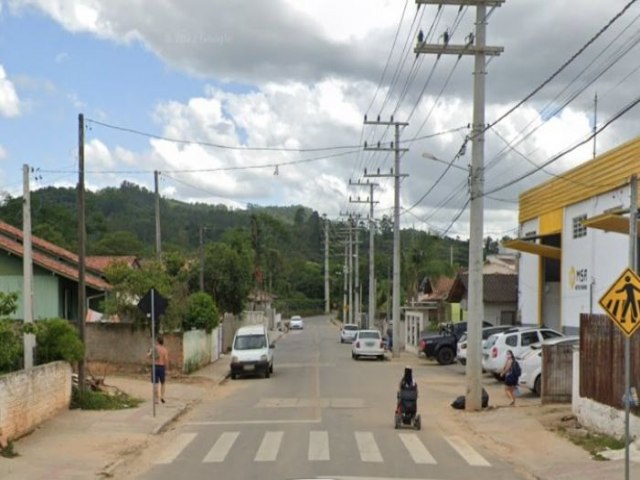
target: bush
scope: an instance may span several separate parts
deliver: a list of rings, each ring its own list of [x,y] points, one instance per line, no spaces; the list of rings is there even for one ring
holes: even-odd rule
[[[106,392],[87,390],[80,390],[75,386],[72,391],[72,396],[70,409],[97,410],[113,410],[131,408],[137,407],[143,401],[129,396],[123,393],[119,393],[116,395],[110,395]]]
[[[7,373],[16,370],[20,368],[23,355],[23,343],[21,330],[18,322],[8,319],[0,319],[0,373]]]
[[[187,303],[188,303],[186,315],[183,324],[183,329],[188,330],[192,328],[200,329],[204,329],[208,332],[217,327],[219,322],[219,315],[218,310],[211,296],[203,292],[198,292],[189,296]]]
[[[84,346],[75,327],[67,320],[57,318],[39,321],[35,323],[36,343],[36,363],[41,364],[61,360],[71,363],[76,363],[84,358]]]

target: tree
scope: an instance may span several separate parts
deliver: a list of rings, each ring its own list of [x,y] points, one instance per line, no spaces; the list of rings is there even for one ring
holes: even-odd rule
[[[241,313],[252,285],[252,263],[251,256],[243,250],[238,251],[224,241],[207,245],[205,256],[205,291],[211,292],[216,302],[222,311],[237,314]]]
[[[107,233],[94,245],[93,252],[98,255],[139,255],[143,253],[145,249],[144,245],[133,232],[127,231],[117,231],[115,232]]]
[[[0,317],[5,317],[11,315],[17,310],[18,292],[10,292],[8,293],[0,292]]]

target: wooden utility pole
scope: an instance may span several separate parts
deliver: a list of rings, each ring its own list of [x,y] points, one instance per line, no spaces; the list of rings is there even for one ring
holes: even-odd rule
[[[84,118],[83,114],[79,114],[78,121],[78,131],[79,141],[78,150],[79,171],[78,192],[78,324],[80,336],[83,345],[86,345],[86,335],[85,331],[86,311],[85,259],[86,245],[85,196],[85,186],[84,171],[85,167],[84,150]],[[85,389],[85,353],[82,358],[78,363],[78,386],[81,391]]]

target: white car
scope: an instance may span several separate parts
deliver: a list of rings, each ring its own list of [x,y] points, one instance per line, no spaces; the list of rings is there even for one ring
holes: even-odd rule
[[[541,392],[542,354],[544,345],[570,344],[575,345],[579,343],[579,336],[567,336],[549,339],[531,346],[531,351],[524,354],[522,358],[517,359],[520,364],[522,373],[519,379],[519,385],[526,387],[531,390],[535,395],[540,396]]]
[[[460,338],[457,343],[456,360],[463,365],[466,365],[467,353],[467,333],[464,333]],[[487,340],[491,335],[505,331],[513,327],[510,326],[501,325],[503,326],[498,326],[484,327],[482,330],[482,348],[484,348]]]
[[[381,360],[384,360],[384,344],[380,332],[377,330],[359,330],[352,344],[352,358],[356,360],[363,356],[375,357]]]
[[[304,327],[304,323],[302,317],[298,315],[295,315],[290,318],[289,325],[289,329],[293,330],[294,329],[303,329]]]
[[[353,342],[359,329],[358,325],[346,323],[342,327],[340,331],[340,342],[342,343],[346,342],[351,344]]]
[[[506,351],[511,350],[516,358],[521,357],[531,349],[531,345],[538,343],[550,338],[560,337],[564,334],[548,328],[534,327],[515,327],[504,332],[492,335],[487,340],[483,349],[482,364],[483,370],[497,376],[502,370],[506,362]]]

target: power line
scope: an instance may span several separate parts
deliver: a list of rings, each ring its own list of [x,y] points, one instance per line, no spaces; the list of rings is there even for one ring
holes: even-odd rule
[[[86,119],[86,122],[101,126],[107,128],[137,135],[179,144],[196,145],[221,149],[245,151],[266,151],[289,152],[315,152],[357,148],[360,146],[352,145],[311,148],[295,148],[273,147],[261,147],[233,146],[220,144],[209,142],[173,138],[150,133],[127,127],[119,126],[90,119]]]

